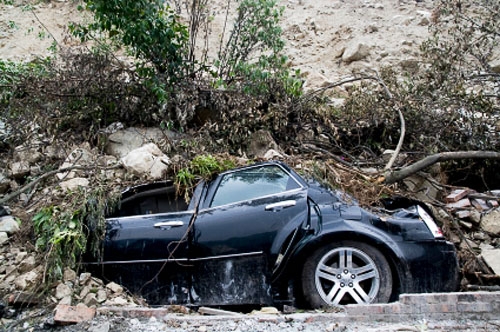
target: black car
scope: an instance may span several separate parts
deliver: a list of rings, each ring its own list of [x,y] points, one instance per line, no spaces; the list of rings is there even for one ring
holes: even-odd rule
[[[99,262],[88,262],[88,266],[107,280],[115,281],[148,300],[150,304],[233,305],[249,304],[272,305],[293,301],[300,305],[315,308],[331,305],[354,303],[390,302],[403,293],[455,291],[457,287],[458,263],[454,246],[446,241],[430,215],[423,206],[417,205],[392,210],[378,209],[376,214],[359,206],[354,200],[343,193],[329,189],[312,180],[305,180],[282,162],[265,162],[221,173],[214,180],[199,182],[189,202],[177,195],[173,183],[160,183],[138,186],[124,192],[120,207],[107,221],[103,260]]]

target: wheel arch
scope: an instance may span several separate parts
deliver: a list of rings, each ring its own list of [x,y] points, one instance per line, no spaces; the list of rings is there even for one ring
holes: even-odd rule
[[[362,233],[351,231],[338,232],[325,234],[313,240],[308,241],[297,248],[286,269],[288,271],[282,275],[290,276],[292,282],[295,290],[299,290],[300,276],[301,271],[306,259],[315,251],[322,246],[337,242],[344,241],[358,242],[370,245],[381,252],[388,262],[390,267],[393,278],[393,287],[390,302],[397,300],[399,294],[406,290],[405,284],[407,284],[410,277],[408,266],[405,260],[398,251],[391,248],[391,244],[397,248],[396,243],[391,240],[388,244],[386,239],[381,239]],[[299,292],[295,292],[297,297]]]

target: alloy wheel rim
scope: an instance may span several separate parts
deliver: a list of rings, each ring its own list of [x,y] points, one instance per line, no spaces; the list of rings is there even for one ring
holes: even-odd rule
[[[360,304],[373,302],[380,288],[380,275],[375,263],[368,255],[359,249],[348,247],[341,247],[330,251],[322,257],[315,271],[315,285],[322,299],[328,304],[333,305],[356,303]]]

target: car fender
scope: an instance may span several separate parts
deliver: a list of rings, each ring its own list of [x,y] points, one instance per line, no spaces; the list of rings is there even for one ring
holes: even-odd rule
[[[334,228],[326,226],[317,234],[310,234],[304,237],[293,249],[288,259],[284,262],[279,274],[273,275],[273,282],[281,280],[282,276],[291,275],[296,277],[300,272],[300,268],[309,255],[314,251],[322,246],[338,241],[346,240],[357,241],[371,245],[381,251],[388,260],[394,273],[399,285],[406,285],[411,284],[411,276],[407,259],[404,256],[400,247],[400,243],[383,232],[358,221],[346,220],[340,220]]]

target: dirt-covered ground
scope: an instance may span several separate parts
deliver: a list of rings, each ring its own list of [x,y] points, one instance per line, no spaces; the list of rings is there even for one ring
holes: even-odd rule
[[[305,81],[305,87],[317,87],[330,82],[334,82],[354,71],[378,68],[382,65],[405,65],[412,62],[418,52],[418,46],[428,35],[428,28],[432,15],[434,2],[430,0],[413,1],[391,0],[354,0],[350,1],[336,0],[280,0],[279,4],[285,7],[282,25],[283,35],[287,41],[286,52],[293,68],[300,69]],[[0,58],[16,60],[31,59],[49,54],[48,49],[55,40],[62,47],[76,46],[77,42],[68,35],[68,22],[85,22],[89,17],[77,10],[78,1],[50,1],[36,2],[15,0],[13,5],[0,4]],[[214,57],[219,47],[221,36],[228,36],[228,32],[223,34],[228,0],[209,1],[210,12],[214,18],[211,28],[209,40],[209,54]],[[360,60],[352,61],[341,55],[362,44],[366,54]],[[233,10],[237,1],[229,1]]]

